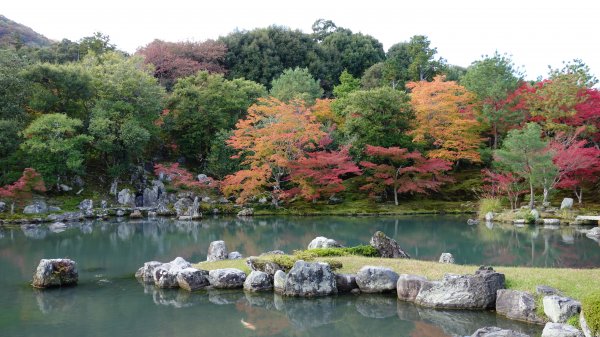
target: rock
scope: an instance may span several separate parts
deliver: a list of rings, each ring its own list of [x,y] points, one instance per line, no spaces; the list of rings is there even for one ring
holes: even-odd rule
[[[467,222],[468,225],[475,225],[479,224],[479,220],[475,219],[468,219]]]
[[[561,295],[561,292],[558,290],[552,287],[544,285],[539,285],[537,286],[536,287],[536,293],[539,294],[547,296],[552,295]]]
[[[207,180],[208,180],[208,176],[205,174],[199,174],[198,173],[197,178],[199,182],[203,182]]]
[[[152,211],[148,211],[148,218],[151,219],[155,219],[157,216],[157,212]]]
[[[257,292],[262,291],[269,291],[273,289],[273,277],[266,273],[259,271],[252,271],[246,278],[243,285],[244,290]]]
[[[531,217],[535,220],[533,221],[537,221],[540,217],[539,211],[535,210],[537,209],[532,209],[530,212]]]
[[[416,303],[425,307],[455,309],[488,309],[495,308],[497,290],[505,288],[505,278],[504,274],[495,272],[491,267],[481,267],[474,275],[466,275],[446,274],[443,278],[441,282],[434,284],[430,289],[422,289],[417,296],[415,300]]]
[[[496,327],[486,327],[477,330],[471,337],[528,337],[530,336],[513,330],[503,329]]]
[[[442,253],[439,259],[439,263],[455,264],[455,260],[452,254],[450,253]]]
[[[238,216],[252,216],[254,211],[253,208],[244,208],[238,212],[237,215]]]
[[[176,279],[179,287],[186,290],[191,291],[196,291],[204,288],[210,285],[208,278],[209,272],[205,270],[199,270],[191,267],[180,270],[177,274]]]
[[[381,257],[386,258],[411,258],[406,252],[404,252],[395,240],[388,237],[381,231],[375,232],[370,241],[370,245],[377,249]]]
[[[356,278],[356,282],[361,292],[368,293],[376,293],[387,292],[396,290],[397,283],[399,275],[389,268],[374,266],[363,266],[358,272]]]
[[[266,199],[268,198],[262,197],[257,201],[261,204],[266,204],[268,200]]]
[[[175,270],[171,271],[168,264],[162,264],[154,269],[153,273],[154,277],[154,284],[159,288],[176,288],[180,286],[177,280],[177,274],[179,270]]]
[[[138,280],[138,281],[142,282],[146,284],[153,284],[155,283],[154,276],[154,270],[158,267],[162,265],[163,263],[156,261],[151,261],[149,262],[145,262],[143,266],[139,268],[137,272],[136,271],[135,276]]]
[[[281,250],[275,250],[266,252],[260,254],[260,256],[271,255],[285,255],[285,252]]]
[[[581,331],[576,328],[572,326],[567,324],[555,323],[550,322],[545,325],[542,333],[542,337],[584,337],[584,335]]]
[[[136,209],[134,210],[129,215],[129,217],[133,219],[138,219],[143,218],[143,216],[140,210]]]
[[[600,237],[600,227],[595,227],[586,232],[586,236],[591,237]]]
[[[209,273],[209,279],[210,283],[214,288],[221,289],[242,288],[247,275],[241,270],[233,268],[226,268],[222,269],[211,270]]]
[[[170,270],[176,270],[190,268],[192,267],[191,263],[187,261],[181,257],[176,257],[176,258],[168,263],[169,267],[170,265]]]
[[[542,219],[544,225],[549,225],[556,226],[560,225],[560,219],[550,218],[544,218],[546,219]]]
[[[205,203],[209,203],[213,200],[210,197],[206,196],[204,197],[202,197],[201,201]]]
[[[343,247],[335,240],[326,238],[326,237],[319,236],[312,240],[309,244],[307,249],[326,248],[339,247]]]
[[[274,275],[278,271],[284,269],[280,265],[272,261],[267,261],[259,259],[258,257],[253,256],[246,259],[246,263],[252,270],[261,271],[266,273],[270,275]]]
[[[494,217],[494,216],[493,212],[487,212],[485,215],[485,220],[489,222],[489,221],[493,221]]]
[[[179,217],[184,215],[192,204],[194,202],[188,198],[181,198],[177,200],[173,206],[177,216]]]
[[[0,200],[0,213],[4,212],[6,209],[6,204],[5,202],[1,202]]]
[[[48,206],[48,212],[60,212],[61,210],[61,208],[56,206]]]
[[[46,204],[43,200],[40,200],[36,201],[32,204],[25,207],[23,211],[24,214],[38,214],[47,213],[48,209],[47,205]]]
[[[333,195],[328,199],[328,204],[335,205],[335,204],[339,204],[343,202],[343,199],[340,197]]]
[[[212,262],[222,260],[224,260],[228,258],[228,253],[226,245],[224,241],[220,240],[219,241],[215,241],[211,242],[208,249],[207,260],[207,261]]]
[[[120,205],[131,207],[135,207],[135,194],[134,194],[128,189],[124,189],[119,192],[117,196],[117,200]]]
[[[227,259],[233,260],[237,259],[241,259],[243,258],[242,254],[236,251],[232,252],[231,252],[227,255]]]
[[[218,200],[219,203],[226,204],[230,202],[227,198],[223,197],[220,197]]]
[[[106,209],[108,206],[108,202],[105,200],[101,200],[101,201],[100,205],[101,209]]]
[[[145,188],[143,192],[143,207],[156,207],[157,205],[158,200],[159,196],[158,188],[156,187],[152,187],[154,188]]]
[[[285,285],[287,276],[286,273],[281,270],[277,270],[274,274],[273,279],[273,283],[274,291],[279,294],[283,294],[283,293],[285,289]]]
[[[418,294],[422,289],[431,287],[432,283],[422,276],[407,274],[400,274],[398,278],[396,286],[397,294],[398,299],[411,302],[414,302]]]
[[[287,275],[283,295],[289,296],[306,297],[310,297],[325,296],[337,293],[336,278],[328,264],[319,262],[306,262],[302,260],[297,260],[294,265]]]
[[[550,295],[543,298],[544,313],[549,317],[552,322],[557,323],[566,323],[569,318],[580,313],[581,309],[581,303],[571,298],[567,297],[563,297],[556,295]]]
[[[564,198],[561,203],[560,209],[571,209],[573,206],[574,200],[571,198]]]
[[[156,211],[157,215],[165,216],[174,214],[174,212],[167,207],[166,202],[162,201],[159,201],[157,206]]]
[[[116,216],[119,217],[121,217],[125,215],[125,214],[124,210],[120,209],[119,208],[116,212]]]
[[[60,184],[59,186],[59,190],[62,191],[67,192],[72,190],[73,188],[65,184]]]
[[[33,281],[32,285],[37,288],[59,287],[64,286],[72,286],[77,284],[78,280],[78,274],[77,265],[75,261],[68,259],[41,259],[33,276]]]
[[[496,311],[498,314],[503,315],[510,319],[511,319],[539,324],[545,323],[545,320],[537,315],[536,310],[536,303],[534,297],[529,293],[521,291],[501,289],[497,291],[496,306]]]
[[[90,199],[83,199],[85,200],[81,201],[78,207],[80,210],[86,212],[84,211],[92,210],[93,208],[93,201]]]
[[[356,282],[356,275],[354,274],[336,274],[336,286],[339,294],[340,293],[347,293],[352,291],[359,288]]]
[[[191,206],[188,208],[187,215],[189,216],[193,219],[197,219],[202,217],[201,213],[199,211],[199,204],[200,202],[198,197],[195,197],[193,202]]]
[[[109,194],[115,196],[117,195],[118,191],[118,181],[116,180],[114,180],[111,184],[109,191]]]

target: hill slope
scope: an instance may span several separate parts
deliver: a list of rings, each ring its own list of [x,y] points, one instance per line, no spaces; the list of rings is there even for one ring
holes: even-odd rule
[[[28,45],[47,46],[51,44],[51,40],[36,32],[32,29],[26,26],[13,21],[2,15],[0,15],[0,47],[4,47],[10,45],[14,45],[18,37],[23,45]]]

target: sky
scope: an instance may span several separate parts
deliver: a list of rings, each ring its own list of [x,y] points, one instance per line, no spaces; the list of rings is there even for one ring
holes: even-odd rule
[[[98,31],[109,36],[119,49],[131,52],[155,39],[172,41],[216,39],[236,29],[245,30],[277,24],[310,33],[313,22],[320,18],[331,20],[338,26],[371,35],[378,39],[386,50],[395,43],[409,40],[412,35],[427,35],[440,56],[450,63],[465,67],[484,56],[497,52],[509,54],[529,79],[546,76],[549,64],[554,68],[562,68],[562,62],[578,58],[590,66],[592,73],[600,78],[600,1],[594,0],[453,0],[415,0],[411,1],[393,0],[344,1],[332,0],[273,1],[269,0],[230,0],[226,1],[178,0],[161,1],[115,0],[90,1],[80,0],[6,0],[0,7],[0,14],[29,27],[53,40],[67,38],[74,41]]]

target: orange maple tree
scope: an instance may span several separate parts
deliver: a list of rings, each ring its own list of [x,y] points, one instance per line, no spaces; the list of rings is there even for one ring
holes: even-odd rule
[[[472,162],[480,162],[481,160],[478,150],[483,139],[479,135],[481,126],[476,117],[477,111],[474,104],[475,96],[464,87],[453,81],[445,81],[444,76],[436,76],[432,82],[421,81],[408,83],[407,88],[411,89],[411,103],[415,111],[414,129],[411,133],[414,137],[414,142],[429,142],[434,148],[427,154],[431,158],[439,158],[455,162],[461,159],[468,160]]]

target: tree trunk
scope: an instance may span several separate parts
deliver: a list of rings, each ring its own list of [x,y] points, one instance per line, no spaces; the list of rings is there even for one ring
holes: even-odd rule
[[[547,201],[549,193],[549,192],[548,188],[544,187],[543,192],[543,205],[545,205]]]
[[[14,213],[15,203],[13,202],[11,203],[11,207],[10,212],[12,216]]]
[[[494,125],[493,130],[493,149],[495,150],[497,149],[498,141],[498,136],[497,125]]]
[[[533,210],[535,206],[535,204],[534,197],[535,199],[533,183],[530,179],[530,199],[529,206],[531,210]]]
[[[581,204],[582,204],[582,200],[583,188],[579,188],[579,192],[578,193],[578,189],[576,186],[574,191],[576,196],[578,200],[578,203]]]
[[[398,202],[397,191],[396,187],[394,187],[394,197],[395,205],[398,206]]]

